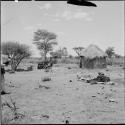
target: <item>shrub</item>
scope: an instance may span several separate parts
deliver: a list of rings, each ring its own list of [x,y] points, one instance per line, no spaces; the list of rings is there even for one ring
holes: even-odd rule
[[[47,77],[46,77],[42,79],[43,82],[47,81],[51,81],[51,78]]]
[[[2,52],[3,54],[8,56],[10,58],[10,62],[11,68],[13,71],[16,71],[17,68],[21,62],[25,59],[30,57],[31,56],[31,52],[30,47],[24,44],[21,44],[17,42],[11,41],[7,41],[9,42],[2,43]]]

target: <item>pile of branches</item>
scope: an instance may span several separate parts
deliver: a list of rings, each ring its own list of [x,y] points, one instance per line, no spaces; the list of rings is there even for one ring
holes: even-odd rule
[[[110,78],[105,75],[104,73],[100,72],[99,72],[96,78],[90,75],[81,76],[77,75],[77,79],[81,81],[84,81],[88,83],[95,84],[100,83],[98,82],[105,83],[110,81]]]
[[[99,72],[97,77],[93,79],[87,80],[87,83],[91,83],[92,81],[99,82],[109,82],[110,80],[111,79],[103,74],[105,73]]]

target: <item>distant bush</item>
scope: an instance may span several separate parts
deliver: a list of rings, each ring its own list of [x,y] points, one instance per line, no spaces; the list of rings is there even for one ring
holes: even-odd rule
[[[50,77],[46,77],[42,79],[43,82],[47,81],[51,81],[51,78]]]
[[[74,58],[60,58],[62,59],[58,59],[57,63],[70,64],[79,64],[79,60]]]

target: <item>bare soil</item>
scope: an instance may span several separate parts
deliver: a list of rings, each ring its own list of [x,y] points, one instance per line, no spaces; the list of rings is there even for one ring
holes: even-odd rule
[[[98,123],[104,123],[108,124],[121,123],[125,123],[125,101],[124,96],[125,98],[124,91],[125,93],[124,86],[124,68],[116,66],[111,66],[106,69],[93,69],[95,70],[80,69],[74,64],[71,65],[67,64],[64,65],[55,65],[52,70],[52,72],[45,72],[44,70],[40,70],[34,69],[33,71],[25,72],[27,71],[18,72],[11,74],[7,73],[5,74],[6,82],[6,89],[12,93],[10,94],[1,96],[2,100],[2,103],[6,102],[6,101],[10,103],[10,97],[16,102],[16,106],[18,107],[17,111],[25,115],[25,117],[19,120],[9,120],[12,116],[7,114],[11,112],[5,105],[2,110],[2,115],[3,123],[9,122],[10,123],[18,123],[33,124],[31,123],[38,124],[36,123],[43,124],[57,124],[57,123],[61,124],[65,124],[67,119],[71,124]],[[105,75],[109,76],[111,80],[116,85],[100,84],[95,84],[91,85],[91,84],[80,81],[77,80],[77,74],[80,73],[84,75],[90,74],[96,76],[100,71],[105,73]],[[41,81],[46,77],[52,78],[50,81]]]

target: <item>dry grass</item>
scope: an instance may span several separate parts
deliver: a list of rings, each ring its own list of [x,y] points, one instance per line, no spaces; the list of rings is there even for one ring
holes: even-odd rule
[[[47,73],[42,70],[33,70],[33,72],[20,72],[13,74],[6,73],[6,78],[8,82],[12,80],[14,84],[20,85],[20,87],[9,87],[11,93],[10,95],[18,102],[19,106],[21,112],[26,111],[25,117],[23,120],[24,122],[29,124],[34,123],[40,124],[43,123],[49,124],[65,123],[61,121],[69,120],[69,124],[75,123],[73,124],[96,123],[121,123],[125,122],[125,115],[123,111],[123,88],[124,70],[120,67],[113,66],[107,67],[108,71],[104,71],[107,69],[95,69],[91,70],[83,69],[79,69],[76,64],[60,64],[62,63],[53,66],[53,73]],[[99,72],[103,72],[110,77],[113,82],[118,84],[112,85],[96,84],[92,85],[87,83],[83,81],[77,81],[77,73],[81,73],[85,75],[91,74],[90,75],[94,76]],[[112,99],[116,100],[119,103],[109,102],[110,97],[105,98],[108,94],[112,94]],[[7,117],[4,113],[3,115],[4,121],[8,123]],[[39,116],[37,117],[42,119],[30,119],[35,115]],[[4,98],[9,99],[5,95]],[[12,121],[18,122],[16,119]],[[72,119],[67,119],[68,116]],[[16,109],[18,114],[20,112]],[[14,108],[13,104],[10,105]],[[69,66],[72,69],[68,69]],[[37,85],[37,89],[33,89],[36,87]],[[110,90],[112,86],[112,92]],[[41,114],[45,115],[41,117]],[[22,123],[22,119],[20,122],[18,123]],[[37,84],[38,80],[40,82]],[[17,104],[15,103],[15,104],[17,108]],[[117,81],[114,80],[117,79]]]
[[[13,115],[13,118],[9,119],[9,118],[5,116],[4,118],[3,116],[2,123],[5,124],[9,124],[9,122],[13,121],[11,120],[16,120],[14,121],[22,119],[26,116],[23,114],[19,113],[17,109],[20,109],[18,108],[17,108],[16,103],[10,96],[10,101],[12,102],[8,103],[6,100],[6,102],[2,104],[2,108],[4,108],[6,106],[10,109]]]

